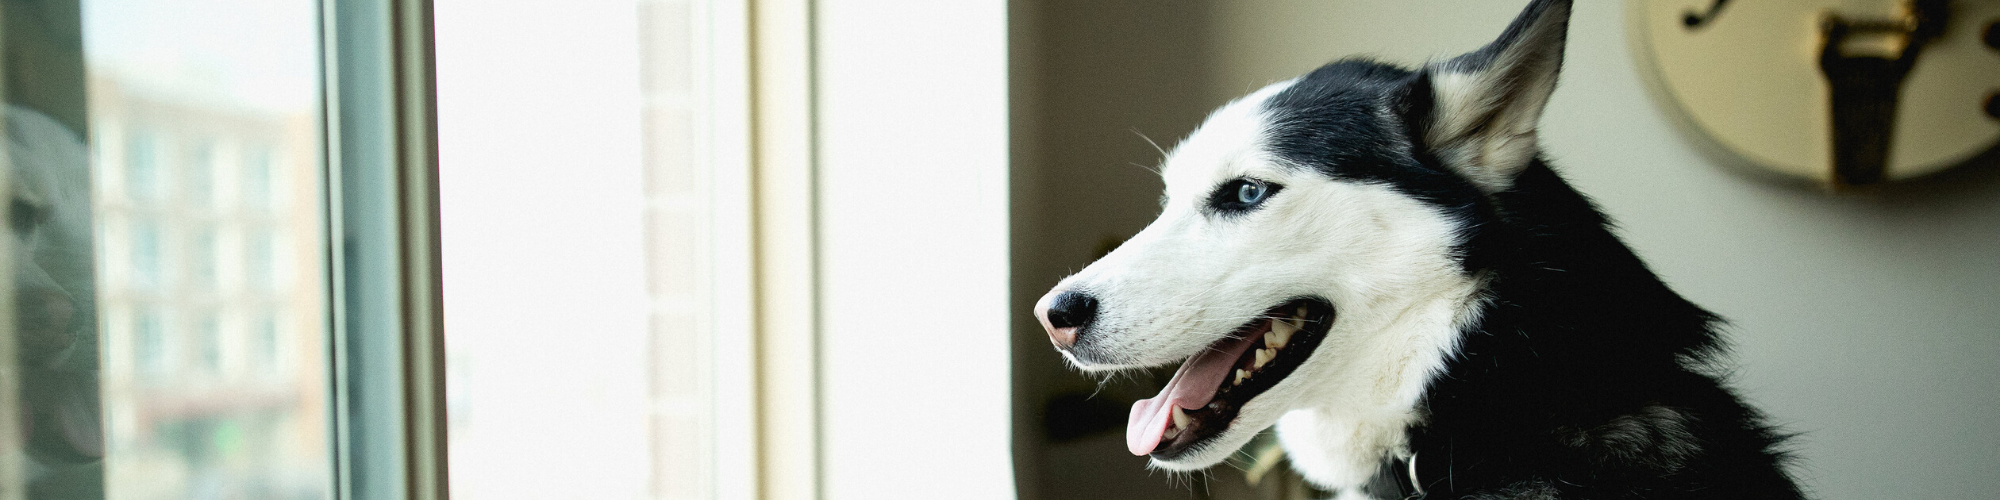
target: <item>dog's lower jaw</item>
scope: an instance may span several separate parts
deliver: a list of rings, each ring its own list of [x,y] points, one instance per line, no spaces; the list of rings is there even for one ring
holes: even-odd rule
[[[1177,472],[1189,472],[1202,470],[1225,461],[1246,443],[1255,436],[1255,431],[1243,436],[1240,428],[1231,428],[1211,438],[1208,443],[1189,450],[1173,460],[1165,460],[1155,457],[1149,459],[1148,463],[1151,468]]]
[[[1361,416],[1337,412],[1329,407],[1291,411],[1279,419],[1277,426],[1279,440],[1295,470],[1311,483],[1329,491],[1346,492],[1357,491],[1371,480],[1383,458],[1391,453],[1401,453],[1406,447],[1406,428],[1416,421],[1416,416],[1407,412],[1383,415]]]

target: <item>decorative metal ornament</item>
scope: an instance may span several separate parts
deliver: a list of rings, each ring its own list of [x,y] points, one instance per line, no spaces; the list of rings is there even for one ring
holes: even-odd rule
[[[1631,42],[1648,83],[1697,137],[1753,166],[1781,176],[1835,186],[1854,186],[1915,178],[1964,164],[2000,145],[2000,13],[2000,0],[1632,0],[1629,4]]]

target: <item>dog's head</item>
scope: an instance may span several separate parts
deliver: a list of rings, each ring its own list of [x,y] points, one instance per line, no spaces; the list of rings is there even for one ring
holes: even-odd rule
[[[1480,226],[1494,217],[1490,196],[1510,188],[1514,175],[1536,160],[1536,122],[1555,85],[1570,6],[1566,0],[1536,0],[1490,46],[1413,71],[1365,60],[1337,61],[1299,78],[1271,85],[1218,109],[1170,153],[1163,166],[1166,190],[1160,217],[1114,251],[1059,284],[1036,305],[1036,311],[1060,352],[1082,370],[1101,371],[1184,363],[1160,396],[1134,404],[1127,432],[1128,447],[1164,469],[1189,470],[1217,463],[1288,411],[1329,407],[1360,418],[1417,418],[1413,409],[1428,380],[1452,353],[1462,327],[1477,314],[1482,274],[1466,252],[1480,236]]]
[[[21,412],[27,456],[40,464],[95,462],[103,457],[97,382],[98,361],[90,192],[87,148],[73,131],[46,115],[25,107],[5,106],[5,114],[8,204],[6,210],[15,302],[16,361],[21,365]]]
[[[93,281],[89,191],[86,150],[76,135],[50,117],[24,107],[8,106],[5,112],[8,139],[8,221],[16,304],[16,325],[23,361],[38,369],[75,358],[90,358],[86,364],[94,364],[96,352],[70,353],[82,337],[93,337],[95,291]]]

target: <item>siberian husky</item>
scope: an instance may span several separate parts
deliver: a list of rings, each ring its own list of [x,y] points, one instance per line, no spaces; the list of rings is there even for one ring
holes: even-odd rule
[[[31,467],[27,471],[32,492],[43,475],[63,467],[97,462],[104,456],[98,397],[98,360],[90,192],[87,148],[75,133],[49,116],[25,107],[7,105],[4,110],[6,143],[9,241],[14,307],[15,360],[18,364],[22,433]]]
[[[1343,60],[1249,94],[1218,109],[1164,159],[1164,211],[1151,225],[1041,298],[1034,309],[1061,354],[1083,371],[1108,371],[1183,363],[1159,396],[1133,404],[1126,434],[1129,449],[1163,470],[1188,471],[1215,465],[1274,423],[1292,464],[1307,480],[1346,499],[1415,497],[1496,499],[1667,498],[1799,498],[1800,492],[1784,469],[1783,438],[1711,374],[1720,348],[1714,316],[1671,291],[1609,230],[1604,217],[1540,158],[1536,124],[1556,85],[1571,7],[1569,0],[1535,0],[1487,47],[1412,70],[1366,60]]]

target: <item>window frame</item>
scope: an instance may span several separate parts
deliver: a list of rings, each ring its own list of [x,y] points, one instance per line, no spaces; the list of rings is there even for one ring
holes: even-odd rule
[[[849,486],[915,466],[934,478],[923,489],[975,489],[981,497],[1012,497],[1007,329],[1007,25],[1005,1],[979,3],[989,14],[944,29],[896,14],[926,6],[919,0],[862,5],[804,0],[715,0],[696,14],[697,42],[714,51],[699,85],[707,85],[713,191],[719,209],[716,250],[744,258],[717,262],[717,333],[715,368],[742,376],[722,376],[715,414],[716,493],[724,497],[799,498],[847,496]],[[323,5],[328,233],[335,499],[447,499],[434,55],[430,0],[328,0]],[[856,281],[850,277],[909,252],[924,252],[935,258],[903,267],[883,277],[932,290],[965,290],[942,299],[972,299],[970,336],[932,340],[930,346],[977,355],[976,369],[933,373],[923,384],[890,383],[860,391],[838,381],[872,376],[851,362],[854,348],[869,344],[861,302],[828,300],[837,293],[897,292],[880,279]],[[837,400],[891,401],[897,390],[958,382],[975,405],[940,410],[920,398],[894,410],[908,416],[926,412],[977,417],[977,467],[926,459],[949,446],[921,432],[871,444],[852,440],[829,442],[829,431],[861,429]],[[952,253],[951,246],[880,222],[827,224],[828,210],[849,216],[877,209],[851,203],[869,194],[861,176],[953,168],[975,182],[925,195],[944,217],[965,217],[976,251]],[[934,64],[946,70],[910,72],[978,111],[947,117],[952,126],[927,125],[935,109],[903,106],[882,117],[850,113],[858,103],[905,97],[873,75],[859,81],[830,71],[848,71],[924,51],[943,43],[980,49],[961,58],[900,64],[903,71]],[[884,234],[911,249],[852,261],[828,257],[867,249],[842,238]],[[829,465],[865,457],[887,458],[903,467],[874,472]],[[869,138],[836,132],[848,125],[887,123],[902,133]],[[891,163],[862,170],[864,151],[897,151]],[[882,14],[902,21],[880,30],[863,30],[858,22]],[[949,144],[984,152],[977,161],[957,161]],[[944,147],[899,150],[899,141],[940,140]]]
[[[442,298],[438,236],[436,125],[432,6],[429,0],[327,0],[321,4],[327,223],[331,370],[333,499],[447,499],[443,401]]]

